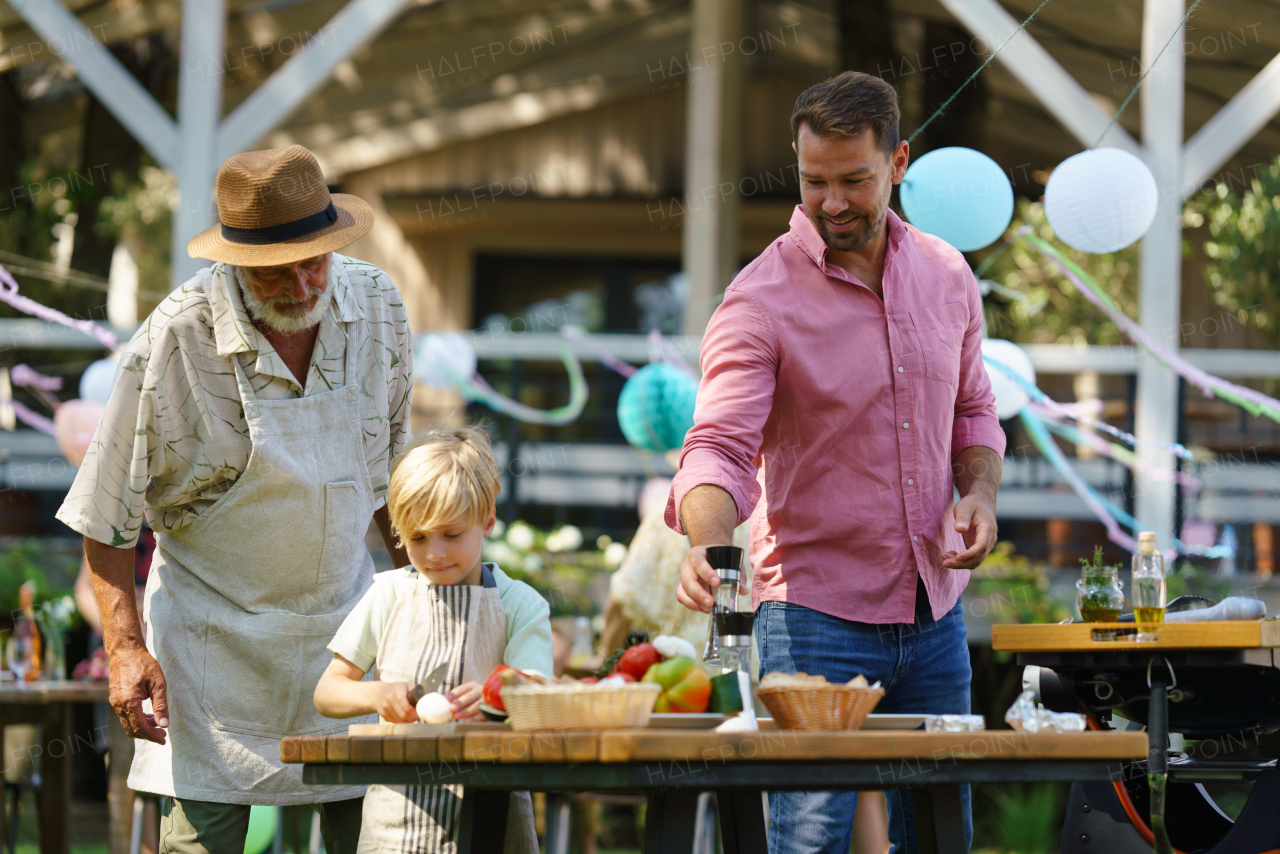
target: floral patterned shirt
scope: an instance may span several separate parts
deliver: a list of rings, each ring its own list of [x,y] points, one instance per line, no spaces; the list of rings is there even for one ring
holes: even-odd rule
[[[391,460],[408,443],[413,348],[402,298],[388,276],[376,266],[333,253],[330,273],[334,302],[322,319],[304,389],[266,338],[251,323],[236,282],[236,269],[220,263],[208,268],[169,295],[145,321],[121,355],[116,383],[90,447],[57,518],[80,534],[118,548],[134,546],[144,517],[157,532],[185,529],[232,487],[247,466],[252,444],[231,360],[239,357],[251,385],[260,399],[277,400],[321,394],[350,382],[358,383],[366,459],[378,506],[384,506]],[[357,377],[345,377],[345,348],[355,324],[362,324]]]

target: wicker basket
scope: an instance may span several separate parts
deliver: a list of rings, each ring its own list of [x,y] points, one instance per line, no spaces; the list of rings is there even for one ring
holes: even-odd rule
[[[819,684],[803,687],[794,685],[758,688],[756,694],[781,728],[808,731],[858,730],[884,694],[883,687],[853,687],[841,684]]]
[[[657,683],[628,683],[623,685],[572,684],[509,686],[502,688],[500,692],[512,729],[519,731],[622,728],[642,728],[647,726],[653,708],[662,689]]]

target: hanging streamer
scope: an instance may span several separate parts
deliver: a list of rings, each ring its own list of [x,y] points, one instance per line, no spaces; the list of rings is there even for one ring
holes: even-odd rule
[[[1053,440],[1045,423],[1028,406],[1020,414],[1020,418],[1033,444],[1104,525],[1110,541],[1131,552],[1137,552],[1137,542],[1121,528],[1121,524],[1132,530],[1151,529],[1098,493],[1074,471],[1064,454]],[[1178,553],[1191,554],[1208,558],[1220,558],[1233,555],[1233,550],[1224,546],[1215,546],[1207,548],[1187,545],[1175,537],[1173,542],[1175,548],[1165,553],[1166,560],[1172,561]]]
[[[984,355],[984,361],[1008,376],[1024,390],[1032,400],[1058,415],[1095,428],[1117,438],[1133,447],[1148,445],[1168,451],[1183,459],[1191,460],[1194,455],[1180,443],[1146,442],[1129,433],[1104,422],[1094,419],[1054,401],[1036,386],[1017,373],[1013,368],[997,360]]]
[[[49,435],[55,435],[55,427],[52,420],[31,410],[16,400],[10,400],[7,404],[14,414],[16,418],[32,428]]]
[[[1033,233],[1029,227],[1024,226],[1017,233],[1059,267],[1060,272],[1075,285],[1078,291],[1116,323],[1133,341],[1211,398],[1218,397],[1238,405],[1254,416],[1262,415],[1280,423],[1280,401],[1256,391],[1213,376],[1189,363],[1159,342],[1118,307],[1098,284],[1087,273],[1048,242]]]
[[[560,332],[562,336],[579,343],[591,351],[604,366],[628,378],[636,372],[637,368],[616,357],[584,330],[579,327],[571,326],[566,326],[561,328]]]
[[[1057,413],[1037,403],[1030,403],[1030,408],[1046,425],[1049,430],[1073,444],[1086,446],[1100,455],[1116,461],[1136,471],[1151,475],[1155,479],[1178,483],[1190,492],[1196,493],[1202,489],[1202,483],[1196,478],[1184,472],[1151,465],[1141,460],[1136,453],[1120,444],[1109,442],[1096,434],[1081,430],[1063,420]]]
[[[18,310],[44,320],[57,323],[79,331],[95,339],[108,349],[114,349],[118,343],[116,336],[109,331],[101,328],[91,321],[72,318],[61,312],[43,305],[18,294],[18,285],[5,267],[0,264],[0,300]]]
[[[24,364],[17,364],[10,370],[10,377],[14,386],[36,388],[46,391],[58,391],[62,389],[63,381],[62,377],[48,376],[40,373]]]

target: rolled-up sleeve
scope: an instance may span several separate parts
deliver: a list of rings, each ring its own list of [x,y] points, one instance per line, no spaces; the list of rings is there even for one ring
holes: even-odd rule
[[[736,526],[748,518],[762,494],[756,475],[763,430],[771,411],[779,360],[777,338],[767,315],[752,298],[731,286],[708,324],[701,348],[702,377],[697,394],[693,426],[685,436],[679,473],[675,476],[665,515],[666,524],[678,533],[686,534],[678,511],[687,493],[696,486],[707,484],[718,486],[730,494],[737,508]]]
[[[1006,438],[996,415],[994,395],[981,353],[982,331],[982,303],[976,280],[966,272],[965,294],[969,312],[969,320],[964,336],[960,359],[959,378],[952,431],[951,456],[953,460],[964,449],[974,446],[987,446],[1003,456],[1006,445]]]
[[[84,459],[66,498],[55,517],[81,535],[113,547],[130,548],[135,545],[144,517],[147,488],[151,477],[163,470],[166,445],[163,424],[158,414],[166,409],[163,386],[157,374],[149,369],[150,343],[145,326],[121,356],[118,377]]]

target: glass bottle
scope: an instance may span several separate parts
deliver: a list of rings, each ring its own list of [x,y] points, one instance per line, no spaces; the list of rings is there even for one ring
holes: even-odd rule
[[[18,651],[8,656],[10,666],[18,680],[30,683],[41,679],[42,639],[35,619],[34,606],[34,589],[31,582],[22,584],[19,590],[19,600],[20,610],[15,620],[11,646]]]
[[[1157,625],[1163,621],[1166,598],[1166,581],[1162,556],[1157,549],[1155,532],[1146,531],[1139,534],[1139,551],[1133,556],[1131,586],[1135,621],[1138,631],[1136,640],[1140,642],[1153,642],[1157,640]]]
[[[1076,582],[1077,590],[1077,605],[1082,621],[1089,623],[1111,623],[1116,621],[1123,609],[1124,604],[1123,583],[1119,578],[1117,566],[1107,566],[1085,565],[1082,569],[1083,577]]]

